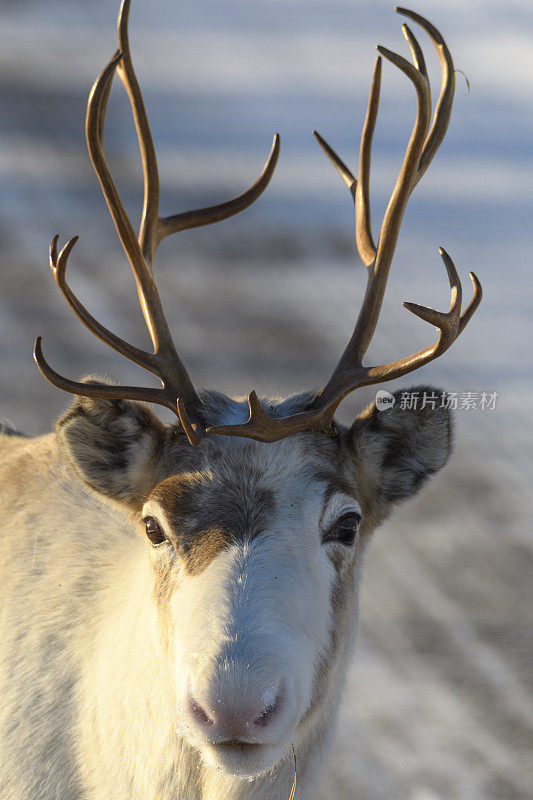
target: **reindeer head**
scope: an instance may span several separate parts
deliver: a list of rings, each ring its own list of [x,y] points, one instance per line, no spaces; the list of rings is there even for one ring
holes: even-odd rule
[[[442,66],[442,85],[432,124],[430,90],[422,52],[410,29],[403,26],[415,65],[380,46],[380,53],[407,74],[417,93],[418,111],[411,139],[375,245],[370,228],[369,177],[371,139],[378,109],[381,57],[377,60],[360,150],[359,182],[321,136],[316,137],[348,186],[355,201],[357,247],[368,272],[368,287],[352,337],[324,388],[282,401],[259,399],[253,391],[244,402],[212,392],[196,391],[171,339],[151,267],[158,242],[171,233],[224,219],[251,204],[268,184],[278,158],[278,136],[261,177],[245,194],[220,206],[160,218],[156,156],[140,91],[132,66],[127,31],[129,0],[124,0],[119,17],[119,50],[95,83],[88,102],[87,137],[90,155],[134,275],[154,351],[150,354],[125,342],[103,326],[83,307],[66,282],[66,266],[75,238],[58,253],[56,236],[50,250],[51,269],[58,286],[81,321],[105,343],[159,377],[163,388],[120,387],[93,380],[78,383],[60,376],[45,361],[38,338],[34,354],[39,367],[49,381],[79,398],[57,425],[59,439],[78,474],[93,490],[127,508],[145,539],[146,557],[152,563],[158,644],[166,659],[166,678],[172,685],[179,731],[211,767],[251,777],[272,768],[322,720],[335,712],[354,635],[358,576],[363,550],[369,534],[395,504],[414,494],[447,460],[452,442],[449,412],[438,403],[419,410],[404,409],[399,402],[382,412],[372,405],[348,429],[334,422],[334,413],[345,396],[357,388],[402,376],[444,353],[463,330],[481,301],[481,286],[473,274],[474,298],[461,316],[461,283],[450,257],[441,249],[451,288],[451,306],[446,314],[408,302],[405,307],[440,330],[437,343],[398,361],[380,366],[362,366],[377,323],[403,213],[412,190],[427,168],[445,134],[453,101],[454,79],[452,58],[440,34],[428,21],[411,11],[397,9],[425,28],[435,46]],[[103,149],[104,116],[111,83],[116,70],[129,93],[143,160],[145,199],[139,235],[135,235],[108,170]],[[140,400],[170,407],[178,417],[177,425],[164,425]]]

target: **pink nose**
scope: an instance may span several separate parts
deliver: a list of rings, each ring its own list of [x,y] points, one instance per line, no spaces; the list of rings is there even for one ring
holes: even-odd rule
[[[277,691],[266,693],[260,698],[253,699],[247,698],[240,703],[226,703],[217,699],[211,700],[206,697],[189,695],[187,705],[187,709],[191,719],[194,723],[208,739],[217,743],[228,742],[237,742],[260,743],[267,732],[271,731],[282,714],[285,703],[285,689],[282,682],[278,687]]]

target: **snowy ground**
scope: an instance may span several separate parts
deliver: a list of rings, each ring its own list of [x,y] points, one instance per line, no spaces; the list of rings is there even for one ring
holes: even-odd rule
[[[376,535],[365,570],[357,657],[352,667],[337,738],[320,795],[321,800],[525,800],[531,796],[532,776],[527,774],[533,710],[527,660],[533,637],[533,609],[527,581],[533,559],[530,529],[533,386],[531,365],[531,234],[533,155],[533,9],[530,0],[421,0],[417,6],[446,34],[458,67],[469,77],[470,94],[460,74],[452,123],[445,144],[411,200],[404,222],[380,327],[371,351],[375,362],[390,360],[427,343],[431,330],[400,307],[404,299],[444,308],[448,301],[446,279],[435,248],[442,243],[453,256],[470,292],[467,270],[474,268],[485,286],[485,299],[473,322],[449,354],[419,372],[416,380],[459,392],[499,392],[495,411],[458,410],[456,454],[447,469],[421,497],[403,509]],[[132,45],[160,156],[164,213],[221,201],[243,190],[261,168],[274,132],[282,133],[282,153],[276,175],[263,199],[239,218],[163,243],[157,262],[159,280],[179,346],[197,383],[240,394],[252,388],[274,394],[315,386],[326,378],[351,329],[364,284],[363,271],[352,251],[352,206],[348,194],[310,136],[314,126],[353,164],[377,42],[405,53],[399,18],[383,0],[134,0],[131,28]],[[80,234],[70,271],[72,287],[109,327],[140,343],[144,337],[131,280],[83,146],[84,105],[91,82],[115,50],[116,3],[109,0],[0,0],[0,320],[1,414],[34,434],[47,430],[67,399],[41,379],[30,357],[34,337],[41,333],[50,361],[72,377],[94,370],[124,381],[139,381],[138,371],[105,349],[80,327],[53,286],[46,262],[50,236]],[[372,171],[375,221],[380,219],[415,113],[413,91],[390,66],[386,66]],[[137,152],[126,100],[118,89],[113,96],[106,142],[115,175],[133,217],[138,214],[140,181]],[[372,394],[364,391],[344,404],[341,416],[347,421]],[[439,74],[427,45],[436,86]]]

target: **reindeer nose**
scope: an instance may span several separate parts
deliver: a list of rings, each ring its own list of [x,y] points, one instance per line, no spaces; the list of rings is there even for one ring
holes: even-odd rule
[[[188,695],[187,710],[192,722],[213,743],[235,742],[250,743],[261,743],[266,733],[271,731],[281,715],[285,699],[285,690],[284,683],[280,682],[274,691],[268,690],[255,698],[246,697],[239,700],[235,698],[230,701],[215,697],[204,696],[200,693]]]

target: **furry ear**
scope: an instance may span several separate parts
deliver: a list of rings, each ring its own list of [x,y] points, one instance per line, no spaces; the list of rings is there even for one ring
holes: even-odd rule
[[[70,409],[57,422],[56,431],[61,444],[83,480],[96,491],[138,510],[156,481],[156,454],[161,450],[166,434],[165,425],[145,406],[134,401],[111,400],[77,397]]]
[[[441,391],[428,386],[417,386],[407,390],[399,390],[393,394],[383,393],[386,402],[378,403],[384,410],[379,410],[374,401],[355,421],[350,432],[359,484],[371,503],[386,512],[386,507],[413,496],[431,476],[445,465],[452,449],[452,420],[450,412],[442,401],[445,397]]]

